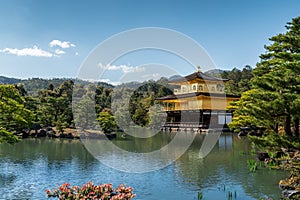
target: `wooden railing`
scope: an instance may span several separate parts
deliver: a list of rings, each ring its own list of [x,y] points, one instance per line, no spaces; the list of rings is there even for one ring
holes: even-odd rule
[[[200,122],[167,122],[162,125],[165,128],[207,128],[206,125]]]

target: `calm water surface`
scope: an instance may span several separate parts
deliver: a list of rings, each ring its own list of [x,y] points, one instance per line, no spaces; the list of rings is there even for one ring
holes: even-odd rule
[[[46,199],[45,190],[56,188],[63,183],[68,182],[72,185],[81,185],[90,181],[96,184],[105,183],[112,183],[115,187],[122,183],[134,187],[134,191],[137,195],[135,199],[155,200],[160,199],[197,199],[198,192],[202,193],[206,200],[228,200],[228,192],[237,193],[232,199],[249,200],[257,199],[264,197],[280,198],[280,192],[278,188],[278,181],[285,176],[284,172],[269,170],[260,167],[256,173],[250,173],[246,161],[252,157],[249,153],[251,146],[245,138],[239,138],[230,134],[222,134],[211,153],[203,159],[199,159],[199,150],[205,136],[204,134],[197,134],[194,141],[187,151],[177,160],[170,165],[162,169],[151,172],[137,174],[121,172],[104,165],[90,154],[80,140],[54,139],[25,139],[16,145],[0,144],[0,199]],[[165,145],[173,138],[175,133],[163,133],[147,139],[130,138],[126,139],[117,139],[114,143],[127,150],[137,152],[143,152],[155,150]],[[112,153],[111,158],[125,166],[135,161],[133,157],[125,162]],[[182,133],[186,135],[195,133]]]

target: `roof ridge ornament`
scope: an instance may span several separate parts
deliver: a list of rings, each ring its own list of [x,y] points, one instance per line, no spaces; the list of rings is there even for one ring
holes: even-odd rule
[[[201,72],[201,68],[198,64],[196,72],[198,73]]]

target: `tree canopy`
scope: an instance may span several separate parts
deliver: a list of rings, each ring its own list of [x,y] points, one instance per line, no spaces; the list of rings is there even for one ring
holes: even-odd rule
[[[1,112],[0,119],[0,143],[3,142],[13,143],[17,141],[17,138],[13,134],[14,132],[23,130],[25,128],[29,128],[33,122],[34,116],[30,110],[26,109],[24,104],[25,102],[24,98],[20,95],[18,90],[12,85],[0,85],[0,114]]]
[[[243,93],[241,99],[232,106],[235,108],[233,122],[229,125],[236,128],[241,126],[254,125],[258,126],[261,125],[266,127],[278,133],[278,127],[283,126],[286,134],[290,136],[294,133],[297,137],[299,134],[300,100],[300,75],[300,16],[287,23],[287,32],[279,34],[270,38],[271,44],[265,46],[266,52],[260,56],[261,60],[253,71],[253,77],[251,80],[251,90]]]

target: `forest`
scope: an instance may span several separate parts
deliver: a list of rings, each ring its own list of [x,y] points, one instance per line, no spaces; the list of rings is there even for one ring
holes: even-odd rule
[[[96,83],[90,83],[86,81],[81,81],[69,79],[44,79],[36,78],[25,80],[12,79],[15,84],[10,84],[12,80],[2,76],[2,83],[0,86],[0,95],[1,99],[0,109],[2,114],[0,123],[1,131],[1,139],[9,142],[13,142],[17,139],[12,135],[21,131],[32,129],[37,124],[42,127],[56,127],[59,131],[63,132],[64,128],[75,128],[75,124],[85,129],[91,128],[99,122],[104,132],[111,132],[117,129],[116,116],[119,123],[125,122],[123,118],[122,109],[125,105],[124,99],[129,98],[129,113],[132,120],[136,125],[146,126],[157,123],[155,120],[157,116],[152,116],[150,110],[154,105],[158,103],[155,99],[166,95],[172,94],[171,88],[168,84],[168,78],[162,78],[156,82],[152,80],[142,83],[125,83],[118,86],[113,86],[102,82]],[[240,94],[248,89],[252,68],[246,65],[242,70],[235,68],[230,71],[219,71],[219,74],[213,74],[229,80],[226,84],[227,93],[236,94]],[[97,121],[88,119],[92,117],[93,113],[97,114]],[[111,106],[112,97],[118,104],[118,106]],[[77,101],[76,106],[72,111],[72,100]],[[114,109],[115,116],[112,115],[112,109]],[[13,137],[2,137],[9,135]]]

